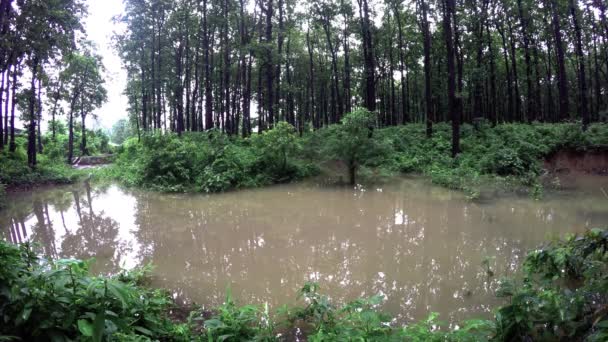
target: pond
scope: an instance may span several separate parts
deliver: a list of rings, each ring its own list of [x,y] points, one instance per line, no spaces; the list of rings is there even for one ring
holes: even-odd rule
[[[420,178],[401,178],[387,184],[366,187],[348,188],[322,186],[312,183],[300,183],[212,195],[168,194],[127,189],[114,185],[90,185],[86,183],[12,194],[8,208],[0,212],[0,237],[12,242],[33,241],[39,243],[42,254],[52,258],[94,258],[93,271],[103,273],[154,263],[153,285],[168,288],[178,302],[201,304],[209,307],[222,304],[228,286],[239,304],[269,304],[273,310],[284,304],[294,304],[299,290],[306,281],[319,281],[323,292],[336,301],[343,302],[362,296],[383,294],[386,298],[382,308],[402,321],[425,318],[430,312],[438,312],[443,320],[454,322],[476,316],[487,317],[500,301],[494,295],[499,278],[513,275],[519,268],[526,252],[555,236],[608,225],[608,177],[581,176],[562,182],[562,191],[547,192],[540,202],[526,197],[508,196],[480,202],[469,201],[460,193],[433,186]],[[489,276],[482,264],[487,261],[495,276]]]

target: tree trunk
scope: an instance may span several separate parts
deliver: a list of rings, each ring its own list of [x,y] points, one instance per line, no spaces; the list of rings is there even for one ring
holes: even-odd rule
[[[524,15],[524,10],[522,4],[522,0],[517,0],[518,12],[522,35],[524,48],[524,55],[526,67],[527,100],[526,119],[529,122],[533,121],[536,117],[537,111],[532,80],[531,62],[531,58],[529,50],[530,40],[528,34],[528,25],[529,15]]]
[[[349,176],[349,185],[354,186],[356,185],[356,165],[355,163],[351,161],[348,166]]]
[[[582,43],[582,37],[581,28],[579,24],[579,9],[575,0],[571,0],[569,1],[575,36],[575,49],[579,65],[578,71],[579,85],[580,108],[582,119],[582,127],[583,131],[587,130],[589,123],[588,101],[587,96],[587,85],[585,64]]]
[[[223,3],[224,23],[223,34],[223,62],[224,66],[223,81],[224,87],[223,91],[225,92],[224,98],[225,102],[224,106],[225,122],[230,122],[231,113],[231,109],[230,98],[231,100],[230,89],[231,63],[230,56],[230,49],[228,37],[229,22],[228,13],[228,0],[224,0]],[[228,131],[229,134],[233,128],[228,125],[223,126],[224,131]]]
[[[11,109],[10,124],[10,132],[9,150],[12,154],[16,151],[15,130],[15,111],[16,105],[17,83],[17,75],[20,71],[19,62],[17,62],[14,67],[12,78],[13,78],[12,87]]]
[[[210,54],[209,30],[207,16],[208,15],[207,0],[203,0],[203,18],[204,40],[204,56],[205,78],[205,129],[208,130],[214,128],[213,113],[213,99],[211,73]]]
[[[39,62],[37,57],[34,57],[32,64],[31,73],[31,82],[29,98],[29,108],[28,110],[29,114],[28,141],[28,165],[32,168],[36,167],[37,162],[36,157],[36,113],[35,107],[36,107],[36,77],[38,74],[38,66]]]
[[[42,89],[41,80],[42,79],[38,78],[38,82],[37,103],[37,129],[38,133],[37,144],[37,152],[41,154],[42,152],[43,154],[43,147],[41,129],[42,108],[41,93]]]
[[[403,29],[401,13],[395,1],[393,8],[395,17],[397,21],[398,31],[398,40],[399,58],[399,62],[401,98],[401,123],[405,124],[410,121],[409,114],[407,108],[408,99],[407,96],[407,85],[405,73],[405,51]]]
[[[81,130],[82,128],[81,137],[81,156],[85,156],[88,155],[87,143],[86,132],[86,118],[87,114],[84,110],[83,100],[81,94],[81,104],[80,109],[81,113]]]
[[[511,122],[512,120],[514,108],[514,101],[512,87],[512,76],[510,68],[508,52],[506,37],[502,24],[497,23],[496,27],[501,37],[502,47],[503,52],[504,62],[506,77],[508,100],[507,106],[506,115],[503,115],[503,121]]]
[[[497,125],[497,113],[496,78],[496,71],[495,73],[496,65],[495,56],[494,52],[492,36],[490,30],[490,26],[486,25],[486,30],[488,42],[488,47],[490,63],[490,99],[489,110],[490,120],[493,126]]]
[[[286,121],[290,124],[295,127],[296,126],[295,115],[294,103],[293,92],[293,88],[291,72],[291,58],[289,58],[290,54],[291,44],[291,36],[289,36],[287,41],[287,45],[286,56],[287,54],[286,62],[286,66],[285,70],[287,83],[286,102]]]
[[[517,67],[516,56],[516,49],[515,38],[513,32],[513,28],[511,23],[507,17],[507,23],[509,32],[509,36],[511,52],[511,68],[513,75],[514,86],[513,84],[514,92],[514,96],[515,108],[514,119],[518,121],[522,121],[521,110],[521,105],[519,89],[519,83]]]
[[[343,114],[343,109],[342,102],[339,89],[338,81],[339,79],[337,61],[337,55],[333,45],[330,33],[330,24],[329,19],[324,15],[323,22],[323,26],[326,36],[328,47],[332,61],[332,84],[333,88],[331,93],[336,95],[335,96],[337,107],[337,116],[330,119],[331,123],[337,123],[341,118]]]
[[[424,65],[425,83],[425,99],[426,121],[426,134],[429,139],[433,133],[433,122],[435,119],[433,116],[433,108],[431,76],[431,60],[430,56],[431,52],[431,42],[430,29],[427,15],[428,9],[427,4],[424,0],[420,0],[419,5],[421,11],[420,26],[423,36]]]
[[[52,138],[54,142],[56,139],[56,114],[58,106],[59,101],[61,97],[61,93],[63,89],[63,80],[60,80],[59,86],[58,86],[57,90],[54,95],[54,101],[53,108],[51,114],[51,120]]]
[[[550,38],[546,43],[547,45],[546,70],[546,79],[547,97],[546,106],[548,114],[544,118],[545,120],[549,119],[551,122],[556,121],[555,118],[553,98],[553,90],[551,62],[551,56],[552,46]]]
[[[559,119],[566,119],[569,115],[569,103],[568,84],[565,63],[565,55],[561,32],[561,27],[559,19],[559,9],[557,4],[557,0],[550,0],[552,15],[552,23],[554,35],[556,51],[557,69],[558,87],[560,108],[559,109]]]
[[[7,69],[6,78],[5,97],[4,120],[4,135],[0,137],[2,139],[4,147],[8,145],[9,131],[9,126],[8,122],[9,114],[9,108],[10,88],[11,84],[10,79],[11,74],[11,70],[10,64]],[[15,73],[16,71],[16,66],[12,67],[12,72]],[[0,118],[1,120],[1,115]]]
[[[275,98],[274,96],[276,114],[277,118],[275,119],[278,121],[284,119],[282,115],[281,106],[281,100],[283,96],[281,86],[281,74],[283,59],[284,31],[285,30],[284,23],[284,5],[283,0],[278,0],[278,8],[279,16],[277,36],[277,55],[275,75],[276,89]]]
[[[148,103],[146,88],[146,78],[145,65],[143,59],[144,52],[142,50],[141,72],[141,80],[142,102],[142,122],[143,130],[146,131],[147,129],[147,101]]]
[[[266,47],[266,74],[267,96],[266,100],[267,102],[268,119],[267,117],[268,128],[273,128],[275,119],[274,116],[274,104],[275,106],[274,97],[274,86],[273,55],[271,46],[272,38],[272,34],[273,0],[268,0],[266,8],[266,27],[265,38],[267,46]]]
[[[10,65],[5,73],[1,73],[2,77],[0,89],[0,151],[4,150],[4,143],[5,145],[4,138],[4,116],[9,116],[8,115],[8,111],[4,110],[3,97],[4,99],[5,82],[6,84],[6,89],[9,89],[9,85],[8,82],[10,70]],[[8,93],[5,99],[7,105],[8,103]],[[5,81],[6,78],[6,83]],[[4,111],[4,115],[3,114]]]
[[[444,13],[443,24],[446,43],[448,79],[448,109],[452,114],[451,120],[452,122],[452,157],[456,157],[460,152],[459,140],[460,138],[460,120],[457,100],[456,97],[456,82],[455,59],[455,55],[453,39],[453,29],[452,20],[455,9],[455,0],[444,0]]]
[[[371,24],[369,12],[368,0],[358,0],[361,23],[362,28],[363,44],[364,71],[365,87],[364,107],[374,113],[376,109],[376,89],[375,80],[375,61],[372,35],[371,32]]]
[[[593,35],[592,41],[593,41],[594,66],[594,76],[595,90],[594,88],[595,95],[596,107],[595,116],[595,120],[599,120],[599,113],[602,109],[603,102],[600,78],[601,67],[599,62],[598,41],[598,37],[597,26],[594,26]]]
[[[345,26],[343,32],[344,63],[344,79],[343,83],[344,95],[345,113],[350,113],[352,110],[351,87],[351,76],[350,53],[350,49],[348,40],[349,34],[347,22],[348,18],[345,17]]]
[[[306,36],[307,47],[309,56],[309,81],[310,99],[311,103],[309,115],[310,115],[313,123],[313,128],[319,128],[319,126],[315,118],[316,118],[315,111],[316,113],[315,92],[314,64],[313,53],[311,44],[310,33],[310,29],[308,28]]]
[[[79,98],[79,94],[77,91],[73,96],[71,101],[69,114],[68,119],[68,153],[67,162],[70,166],[72,164],[73,154],[74,134],[73,119],[73,115],[75,108],[77,99]],[[138,126],[138,133],[139,131],[139,124]]]

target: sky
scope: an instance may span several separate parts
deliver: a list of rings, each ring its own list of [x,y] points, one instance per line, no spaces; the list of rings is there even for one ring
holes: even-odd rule
[[[87,0],[89,8],[89,15],[85,23],[85,27],[89,39],[93,41],[97,46],[97,53],[103,57],[103,62],[106,69],[106,88],[108,91],[108,102],[102,107],[94,112],[98,117],[98,124],[105,128],[111,128],[114,123],[123,118],[127,118],[127,98],[122,94],[126,85],[126,72],[122,67],[121,61],[117,53],[113,48],[111,44],[111,39],[113,32],[121,28],[111,22],[113,17],[124,12],[124,6],[121,0]]]

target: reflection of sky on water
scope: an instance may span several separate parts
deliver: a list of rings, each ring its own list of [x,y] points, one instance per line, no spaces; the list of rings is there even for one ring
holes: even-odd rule
[[[91,208],[102,208],[98,212],[93,209],[93,214],[102,217],[110,217],[115,221],[121,223],[116,225],[118,229],[116,239],[119,245],[113,257],[117,260],[120,267],[130,269],[141,264],[141,246],[134,233],[137,228],[134,214],[137,202],[136,198],[125,193],[118,186],[111,186],[100,193],[93,193]],[[82,226],[77,206],[73,205],[64,210],[53,205],[51,201],[47,211],[42,212],[45,216],[45,226],[53,228],[54,244],[54,255],[64,258],[71,257],[80,257],[63,251],[63,243],[67,237],[76,235]],[[38,217],[34,214],[26,216],[22,223],[24,228],[18,231],[26,232],[19,241],[28,241],[30,236],[34,236],[36,228],[40,228]],[[76,196],[82,202],[81,206],[88,206],[86,197]],[[72,191],[64,190],[57,190],[65,195],[72,196]],[[81,208],[80,211],[87,211],[87,208]]]
[[[439,311],[446,320],[454,321],[489,312],[498,302],[493,295],[498,277],[512,275],[518,268],[526,250],[533,248],[550,236],[606,224],[608,202],[599,191],[598,182],[608,185],[604,177],[593,182],[581,192],[557,193],[539,201],[516,197],[505,198],[480,204],[466,201],[460,194],[431,186],[419,180],[403,180],[379,189],[322,188],[310,185],[290,185],[207,196],[199,195],[172,195],[124,190],[114,185],[91,187],[81,185],[15,195],[9,208],[0,213],[0,233],[9,241],[34,240],[42,245],[42,253],[55,258],[75,257],[84,258],[95,257],[94,271],[107,273],[152,262],[156,267],[154,284],[172,289],[176,300],[216,305],[223,301],[226,288],[230,286],[234,295],[243,302],[268,303],[275,307],[294,302],[297,290],[308,280],[319,281],[323,292],[342,302],[361,296],[382,294],[388,297],[382,307],[402,320],[422,319],[431,311]],[[488,278],[480,263],[488,256],[496,277]]]

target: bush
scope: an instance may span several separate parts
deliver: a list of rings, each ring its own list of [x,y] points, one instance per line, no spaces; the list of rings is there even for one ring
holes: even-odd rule
[[[349,185],[355,185],[356,181],[356,173],[361,166],[377,166],[382,165],[385,161],[386,156],[390,153],[389,149],[390,145],[380,138],[375,138],[373,135],[375,128],[375,115],[371,112],[365,109],[358,109],[346,115],[342,120],[340,125],[334,125],[328,128],[328,133],[324,148],[324,156],[342,161],[348,169]]]
[[[456,158],[451,158],[451,127],[445,123],[435,124],[432,138],[426,138],[424,125],[416,124],[378,129],[375,125],[374,114],[363,109],[359,109],[345,116],[342,123],[317,130],[298,137],[293,127],[281,121],[272,129],[245,139],[226,135],[218,131],[184,134],[181,138],[174,135],[151,135],[143,137],[140,143],[133,139],[127,140],[119,150],[119,157],[115,167],[106,173],[126,184],[166,191],[193,191],[214,192],[293,181],[318,173],[320,165],[339,160],[349,171],[349,177],[362,169],[376,182],[380,176],[397,172],[423,174],[436,184],[465,192],[472,197],[478,196],[482,187],[501,187],[505,189],[538,188],[538,178],[542,171],[542,159],[563,148],[582,150],[608,147],[608,124],[591,125],[586,133],[576,124],[502,124],[495,127],[482,123],[476,127],[466,124],[462,125],[462,153]]]
[[[140,186],[163,191],[177,192],[190,191],[217,192],[291,181],[311,175],[315,169],[296,157],[300,150],[294,128],[286,123],[280,123],[273,129],[246,139],[228,136],[218,131],[185,134],[181,137],[174,135],[156,135],[144,136],[140,144],[134,139],[127,140],[119,150],[116,165],[104,173],[108,177],[119,180],[128,185]]]
[[[17,247],[0,241],[0,313],[3,323],[0,327],[0,340],[15,337],[25,341],[40,340],[66,341],[75,339],[101,341],[106,336],[119,334],[127,336],[141,335],[141,338],[167,338],[171,336],[173,327],[166,317],[166,311],[170,302],[167,296],[161,291],[148,290],[138,285],[138,279],[126,273],[113,278],[101,278],[89,276],[88,263],[76,260],[62,260],[52,261],[39,259],[28,245]]]
[[[38,155],[38,165],[32,170],[27,164],[27,160],[18,153],[14,154],[0,154],[0,165],[3,165],[0,169],[0,183],[4,184],[8,187],[28,187],[40,184],[67,184],[73,182],[83,173],[73,169],[62,161],[54,160],[50,160],[44,155]]]
[[[504,282],[498,294],[510,298],[510,304],[499,309],[496,314],[497,328],[497,338],[501,340],[570,340],[605,341],[608,337],[608,314],[605,310],[608,306],[608,230],[593,229],[581,237],[572,235],[563,240],[554,241],[543,248],[532,252],[527,257],[524,264],[525,274],[523,281],[515,283],[508,281]]]
[[[445,123],[434,125],[434,133],[431,139],[426,138],[424,126],[416,124],[379,130],[377,134],[390,141],[395,152],[391,162],[384,164],[398,171],[420,173],[429,177],[433,183],[451,188],[464,190],[472,194],[478,194],[481,185],[495,185],[504,182],[525,187],[538,185],[538,177],[542,172],[542,160],[552,153],[561,149],[571,149],[582,150],[608,147],[608,124],[593,124],[587,132],[583,132],[578,124],[502,124],[492,128],[488,125],[479,125],[476,129],[467,124],[463,125],[461,133],[461,145],[462,153],[455,159],[450,158],[451,136],[451,128]]]

